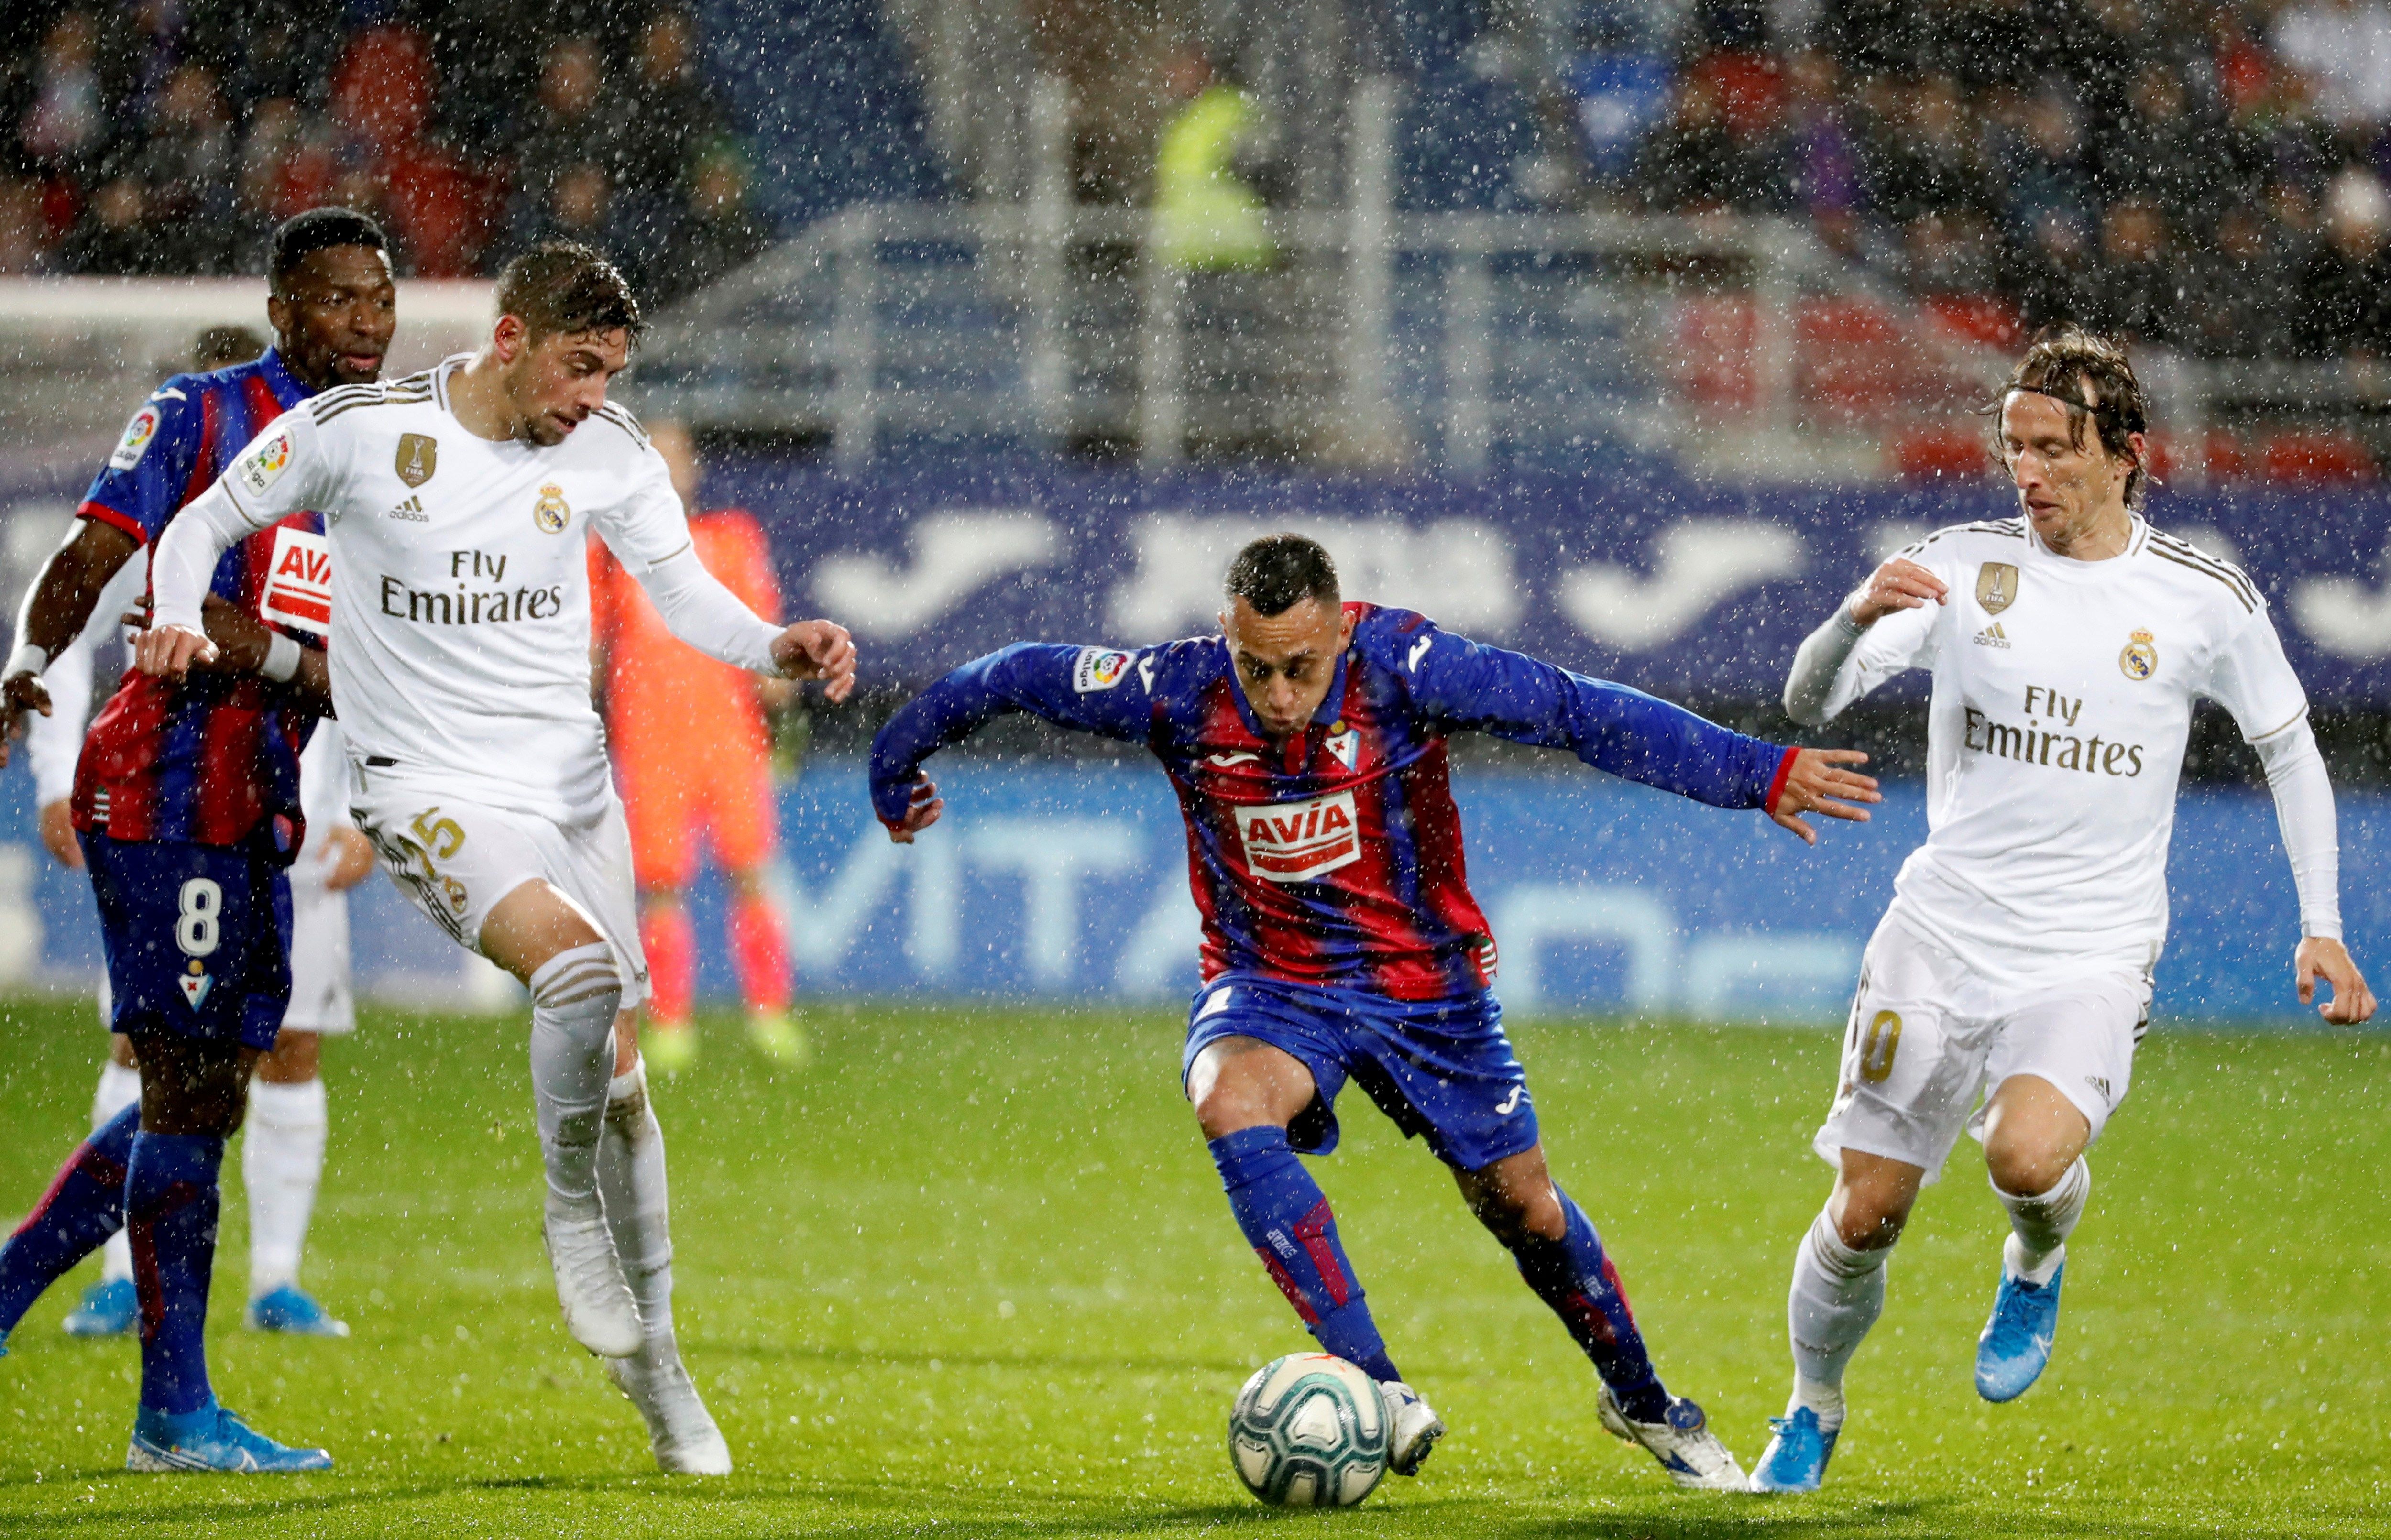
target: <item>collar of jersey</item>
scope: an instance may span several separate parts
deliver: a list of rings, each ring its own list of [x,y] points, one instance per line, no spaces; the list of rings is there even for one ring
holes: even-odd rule
[[[1325,725],[1334,723],[1342,718],[1342,701],[1346,691],[1347,670],[1352,649],[1351,644],[1339,654],[1329,691],[1311,719],[1313,724]],[[1269,741],[1249,704],[1240,680],[1236,677],[1233,656],[1229,674],[1233,695],[1241,720],[1254,737],[1265,743]]]
[[[2057,571],[2089,573],[2109,565],[2108,562],[2081,562],[2061,556],[2048,549],[2028,517],[2024,521],[2024,533],[2030,551],[2038,564],[2045,564]],[[2129,510],[2130,531],[2127,545],[2113,561],[2124,562],[2139,554],[2146,544],[2151,527],[2139,512]]]
[[[278,348],[269,347],[259,360],[260,370],[279,405],[287,408],[315,395],[291,373],[279,354]]]

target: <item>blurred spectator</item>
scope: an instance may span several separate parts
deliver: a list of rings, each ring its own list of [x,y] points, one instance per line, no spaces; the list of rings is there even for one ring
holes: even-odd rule
[[[137,166],[147,191],[146,217],[157,226],[160,261],[176,271],[209,274],[228,270],[233,250],[233,148],[230,125],[212,71],[196,63],[175,66],[154,94]]]
[[[2155,199],[2136,196],[2113,202],[2103,215],[2100,244],[2101,271],[2088,320],[2101,330],[2135,342],[2166,344],[2174,343],[2184,318],[2178,302],[2178,280],[2171,256],[2171,233],[2165,211]]]
[[[611,183],[620,170],[624,149],[633,136],[626,104],[607,90],[603,56],[595,38],[576,35],[551,44],[543,62],[534,114],[521,148],[517,177],[519,239],[526,220],[536,222],[551,203],[555,182],[570,169],[594,163]]]
[[[1850,252],[1857,246],[1856,220],[1864,196],[1858,149],[1836,98],[1839,84],[1835,63],[1828,54],[1816,49],[1800,52],[1790,58],[1786,72],[1789,91],[1786,141],[1789,192],[1797,203],[1806,206],[1823,238],[1840,251]]]
[[[1923,214],[1963,210],[1990,214],[1995,206],[1987,143],[1955,80],[1946,74],[1928,77],[1899,98],[1896,111],[1879,121],[1865,148],[1876,205],[1888,219],[1905,226]]]
[[[46,223],[43,213],[40,184],[29,178],[0,175],[0,277],[30,276],[45,270],[47,241]]]
[[[2264,209],[2238,203],[2218,217],[2211,243],[2196,252],[2187,279],[2182,332],[2186,346],[2212,357],[2247,357],[2264,354],[2293,330],[2296,263],[2273,235]]]
[[[621,262],[628,257],[612,225],[613,184],[607,168],[590,160],[558,168],[548,179],[545,197],[528,205],[514,235],[519,249],[527,250],[548,240],[575,241],[596,248]]]
[[[19,125],[19,139],[27,157],[38,167],[62,175],[82,175],[108,142],[110,134],[96,62],[95,28],[89,18],[71,10],[52,25],[31,71],[35,95]]]
[[[2012,115],[2013,122],[1998,139],[2004,222],[2011,239],[2029,246],[2044,241],[2047,221],[2056,220],[2079,233],[2089,229],[2100,199],[2084,144],[2080,110],[2073,94],[2056,85],[2024,98]]]
[[[2298,283],[2300,301],[2294,319],[2294,340],[2300,352],[2319,358],[2354,351],[2379,356],[2391,350],[2391,255],[2386,255],[2386,243],[2391,241],[2391,196],[2373,174],[2353,166],[2338,175],[2328,188],[2324,203],[2323,241],[2303,265]]]
[[[725,141],[700,155],[690,179],[687,206],[661,259],[646,270],[641,301],[661,307],[751,261],[770,244],[770,235],[751,218],[745,207],[745,169],[736,150]]]
[[[1790,206],[1791,191],[1779,147],[1736,131],[1729,112],[1727,90],[1716,72],[1696,68],[1680,81],[1669,123],[1647,143],[1635,176],[1650,206],[1667,212],[1698,212],[1724,207],[1747,212],[1775,212]]]
[[[63,249],[61,266],[69,273],[94,276],[140,276],[164,271],[163,252],[149,220],[148,197],[139,177],[123,171],[99,185],[91,197],[79,222]]]
[[[2316,105],[2327,121],[2343,128],[2378,126],[2391,116],[2391,5],[2382,0],[2303,0],[2280,11],[2273,29],[2274,47],[2281,58],[2307,76]]]
[[[694,25],[685,11],[668,7],[656,13],[640,32],[633,56],[629,117],[636,130],[626,138],[620,166],[621,186],[628,192],[673,197],[683,188],[695,149],[714,143],[728,128],[722,106],[700,74]]]

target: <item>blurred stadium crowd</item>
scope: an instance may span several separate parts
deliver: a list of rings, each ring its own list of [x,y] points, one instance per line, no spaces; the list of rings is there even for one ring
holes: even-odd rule
[[[1996,297],[2023,323],[2071,317],[2204,356],[2381,354],[2391,342],[2391,201],[2382,177],[2391,163],[2391,7],[2377,0],[1830,0],[1792,27],[1737,0],[1700,6],[1664,53],[1670,92],[1625,180],[1647,207],[1682,212],[1716,208],[1806,214],[1836,246],[1870,258],[1927,296]]]
[[[139,0],[131,4],[31,4],[8,5],[0,29],[0,273],[125,275],[256,273],[272,226],[300,209],[332,201],[377,212],[394,236],[404,272],[429,278],[485,275],[526,246],[555,236],[592,239],[624,255],[645,291],[666,300],[754,255],[769,237],[745,210],[746,159],[722,104],[701,72],[698,27],[691,13],[659,3],[548,6],[534,16],[500,0],[408,0],[324,14],[267,0]]]

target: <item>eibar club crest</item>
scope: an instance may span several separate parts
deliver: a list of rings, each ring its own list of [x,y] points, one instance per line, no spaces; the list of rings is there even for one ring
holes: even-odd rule
[[[2139,681],[2150,679],[2156,671],[2158,661],[2153,634],[2149,629],[2136,629],[2131,634],[2129,641],[2120,654],[2119,662],[2122,672],[2129,679]]]
[[[420,487],[435,473],[437,461],[437,439],[421,434],[408,433],[399,436],[394,458],[394,471],[400,480],[411,488]]]
[[[543,533],[561,534],[569,523],[570,510],[560,486],[552,482],[542,485],[535,510],[535,521]]]
[[[2000,614],[2015,601],[2019,589],[2019,569],[2012,563],[1985,562],[1980,567],[1975,592],[1979,606],[1989,615]]]

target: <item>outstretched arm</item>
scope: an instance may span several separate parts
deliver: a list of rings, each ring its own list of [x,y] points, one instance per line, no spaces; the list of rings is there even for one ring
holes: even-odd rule
[[[637,574],[640,581],[675,637],[719,660],[751,671],[795,679],[821,679],[831,701],[844,701],[855,686],[856,651],[847,629],[826,620],[804,621],[782,628],[763,620],[704,567],[692,546],[685,544],[678,553]]]
[[[914,835],[936,822],[944,806],[920,767],[940,749],[966,739],[984,725],[1013,711],[1026,711],[1058,725],[1128,742],[1145,742],[1150,735],[1153,708],[1149,670],[1153,654],[1094,647],[1021,642],[976,660],[940,679],[898,711],[874,738],[869,783],[874,811],[898,843],[911,843]]]
[[[1569,749],[1594,768],[1717,807],[1765,809],[1773,820],[1814,844],[1816,832],[1801,815],[1813,811],[1855,822],[1867,822],[1866,809],[1851,804],[1881,800],[1872,779],[1840,767],[1866,762],[1858,751],[1794,749],[1735,732],[1685,709],[1628,687],[1580,675],[1527,655],[1483,645],[1424,625],[1403,652],[1415,699],[1428,714],[1444,723],[1540,746]]]
[[[71,650],[89,621],[102,589],[139,546],[135,537],[120,527],[96,520],[82,519],[36,576],[18,616],[14,645],[0,679],[0,768],[8,762],[8,739],[20,714],[30,712],[49,717],[54,704],[41,679],[52,661]]]

